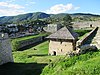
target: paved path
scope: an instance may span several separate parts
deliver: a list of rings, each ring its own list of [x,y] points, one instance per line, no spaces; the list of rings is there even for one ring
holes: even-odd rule
[[[93,39],[92,42],[92,44],[96,45],[97,48],[100,49],[100,28],[99,26],[97,33]]]

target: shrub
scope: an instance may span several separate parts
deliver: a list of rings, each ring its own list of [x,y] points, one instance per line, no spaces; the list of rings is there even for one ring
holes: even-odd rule
[[[17,51],[19,49],[20,43],[19,41],[15,39],[16,40],[12,40],[12,51]]]

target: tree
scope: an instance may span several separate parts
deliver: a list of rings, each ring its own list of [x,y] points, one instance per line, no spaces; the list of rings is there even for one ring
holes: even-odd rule
[[[72,17],[68,14],[63,18],[63,22],[64,26],[72,26],[72,22],[71,24],[72,20]]]

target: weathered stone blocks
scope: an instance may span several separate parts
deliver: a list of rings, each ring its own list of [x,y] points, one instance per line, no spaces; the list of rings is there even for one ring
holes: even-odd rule
[[[1,35],[4,33],[0,33],[0,65],[1,65],[8,62],[13,62],[12,49],[11,48],[10,39],[9,39],[7,34],[4,34],[4,36]]]

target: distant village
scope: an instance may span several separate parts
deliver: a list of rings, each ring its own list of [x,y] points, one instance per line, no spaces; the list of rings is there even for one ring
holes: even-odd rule
[[[1,25],[0,26],[0,32],[8,33],[9,35],[9,37],[20,37],[24,36],[37,34],[44,31],[54,33],[52,32],[58,31],[61,27],[62,29],[63,25],[59,23],[52,24],[48,24],[44,23],[44,25],[38,26],[39,25],[37,22],[38,25],[34,25],[34,26],[28,24],[24,25],[25,24],[20,25],[14,24],[6,24],[5,26]],[[88,21],[84,22],[73,22],[73,25],[72,25],[74,29],[77,29],[75,30],[80,29],[88,27],[95,27],[99,26],[100,22],[98,21]]]

